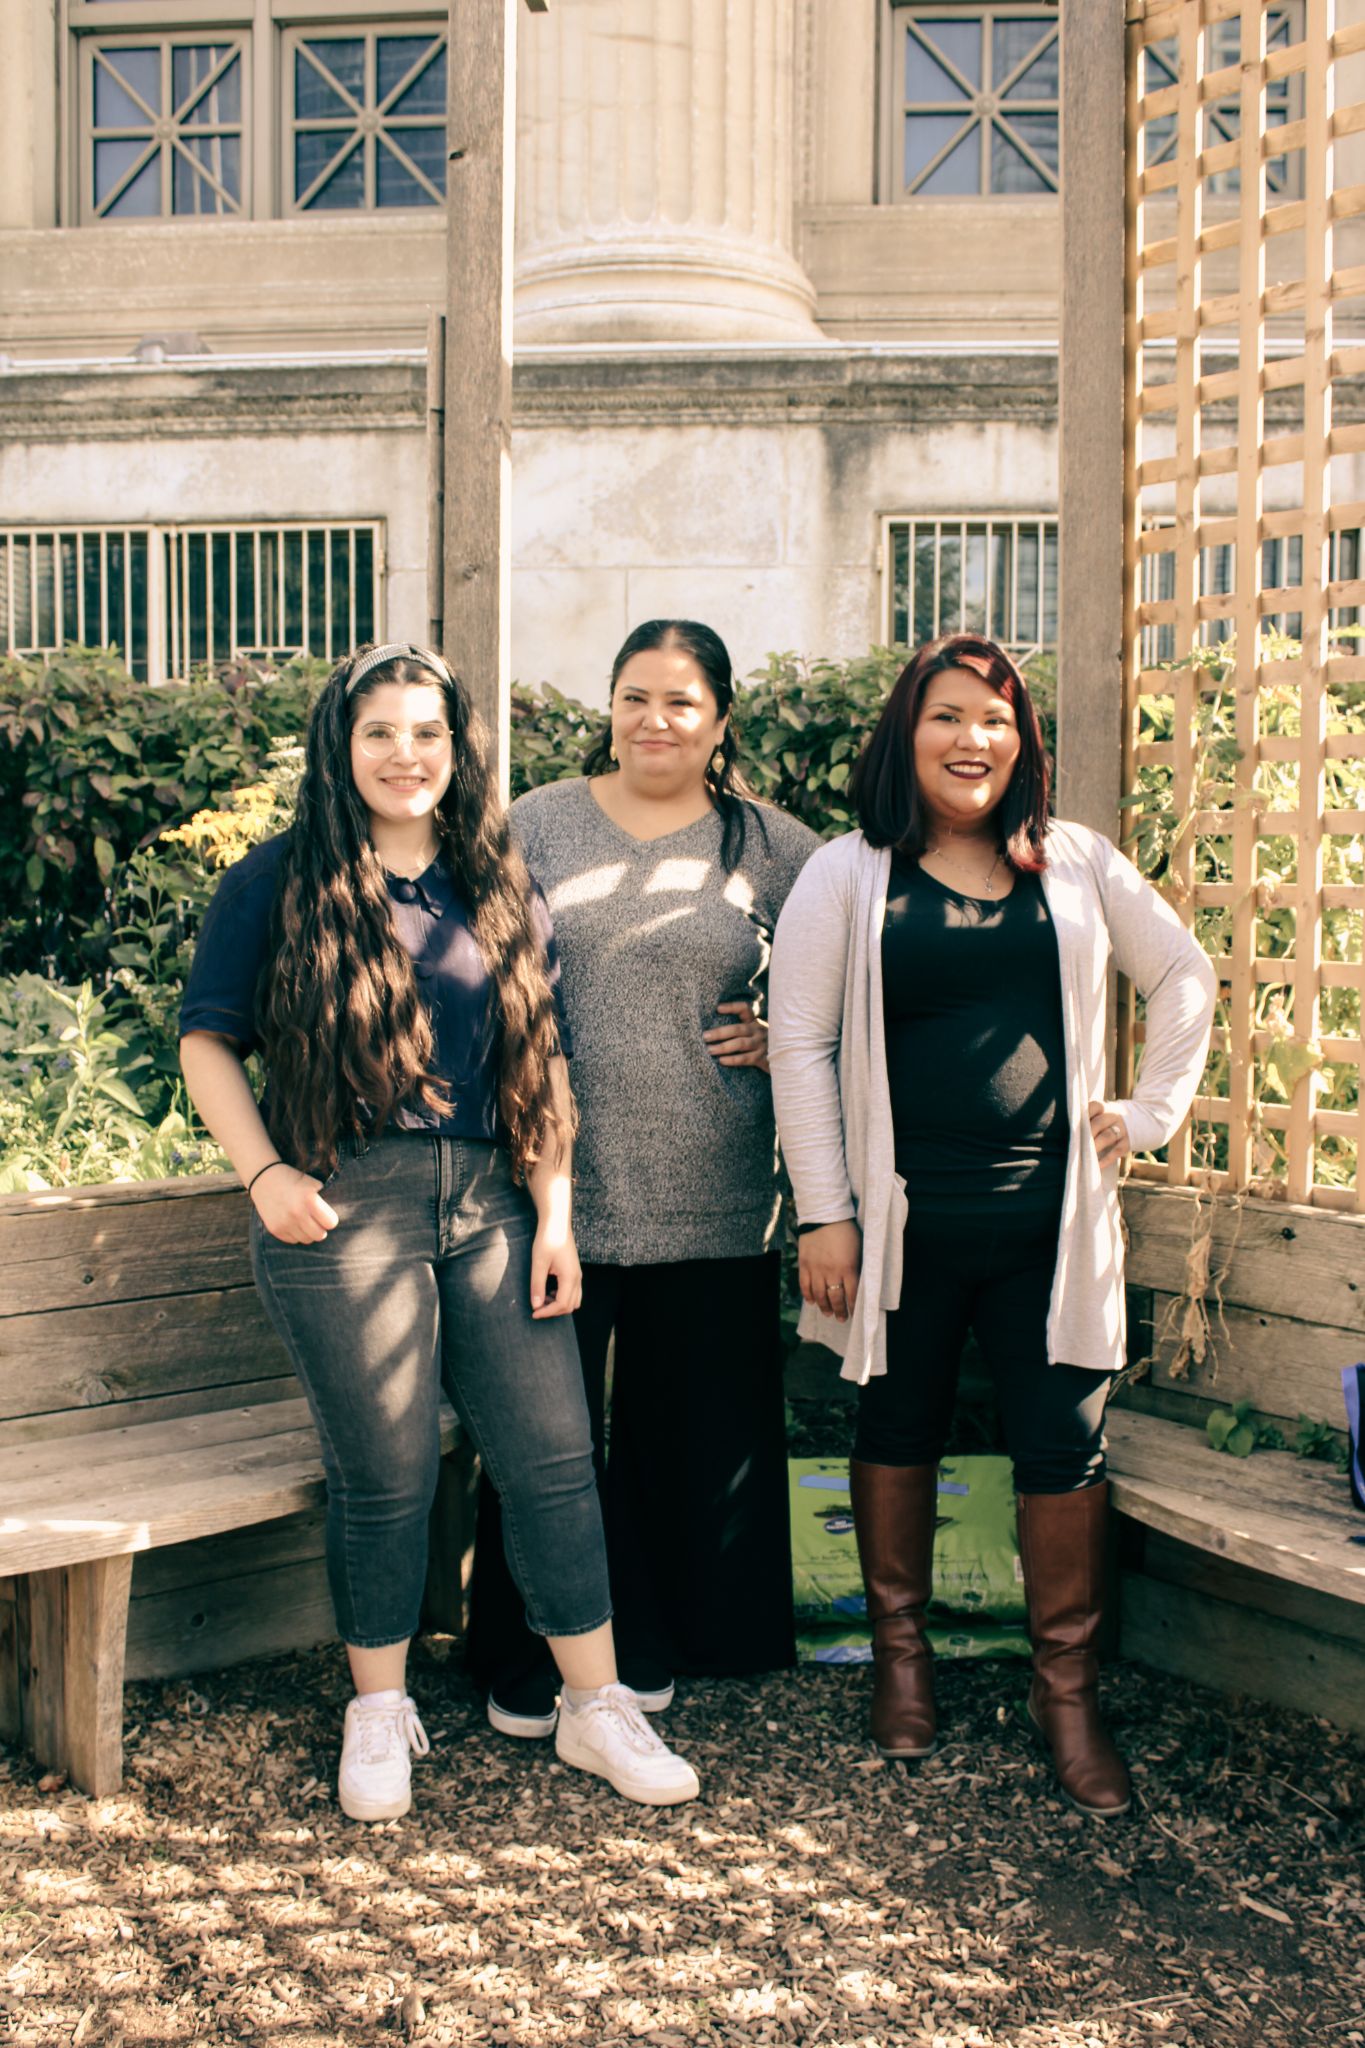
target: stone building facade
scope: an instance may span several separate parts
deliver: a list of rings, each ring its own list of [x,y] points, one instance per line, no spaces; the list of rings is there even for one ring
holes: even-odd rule
[[[600,702],[612,653],[631,624],[660,612],[697,615],[722,630],[743,673],[774,649],[843,656],[962,620],[1026,648],[1055,637],[1059,117],[1057,6],[919,0],[552,0],[547,14],[521,16],[517,104],[513,572],[513,673]],[[153,678],[238,648],[339,647],[357,632],[421,636],[426,616],[424,333],[444,294],[444,8],[401,0],[6,0],[7,63],[0,72],[0,647],[115,638]]]

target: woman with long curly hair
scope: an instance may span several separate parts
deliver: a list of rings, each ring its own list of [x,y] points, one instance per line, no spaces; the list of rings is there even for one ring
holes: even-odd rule
[[[576,1325],[598,1456],[622,1674],[648,1712],[668,1707],[677,1675],[741,1675],[788,1666],[794,1655],[780,1318],[779,1187],[763,1006],[770,939],[787,892],[818,843],[808,827],[755,797],[740,771],[731,658],[717,633],[698,621],[655,619],[634,629],[611,668],[611,715],[577,778],[531,790],[512,807],[510,826],[549,900],[559,933],[580,1120],[576,1213],[585,1287]],[[546,1737],[555,1729],[555,1672],[522,1623],[497,1538],[496,1476],[482,1488],[470,1633],[470,1665],[488,1688],[491,1723],[513,1737]],[[609,1433],[604,1428],[608,1351],[614,1340]]]
[[[531,1630],[547,1643],[563,1682],[557,1753],[635,1800],[668,1805],[697,1795],[696,1774],[657,1739],[616,1672],[604,1543],[572,1317],[582,1289],[570,1213],[573,1113],[564,1056],[569,1048],[550,922],[496,801],[483,734],[464,689],[437,653],[410,645],[360,648],[334,669],[313,711],[295,822],[227,873],[206,916],[181,1016],[183,1072],[196,1107],[242,1177],[252,1201],[252,1261],[264,1304],[300,1376],[317,1425],[327,1480],[327,1557],[331,1591],[357,1692],[346,1713],[338,1798],[353,1819],[387,1820],[410,1807],[410,1756],[430,1747],[406,1687],[406,1647],[418,1624],[439,1455],[439,1403],[443,1383],[504,1498],[507,1558]],[[269,1084],[259,1107],[242,1064],[258,1048]]]
[[[1097,1682],[1107,1519],[1103,1425],[1106,1399],[1124,1354],[1123,1248],[1117,1193],[1122,1156],[1167,1142],[1187,1113],[1203,1069],[1215,993],[1211,965],[1175,913],[1102,834],[1048,816],[1048,762],[1025,680],[1007,652],[981,636],[959,634],[922,647],[900,676],[850,781],[861,829],[820,848],[785,907],[772,950],[770,1054],[778,1123],[799,1212],[802,1334],[838,1351],[860,1391],[850,1491],[875,1649],[871,1736],[884,1757],[922,1758],[934,1747],[936,1717],[925,1609],[930,1597],[938,1463],[951,1425],[961,1346],[971,1328],[993,1373],[1018,1496],[1019,1546],[1035,1663],[1028,1711],[1071,1802],[1099,1818],[1128,1809],[1128,1771],[1098,1717]],[[1144,1052],[1131,1099],[1105,1099],[1106,995],[1111,960],[1147,998]]]

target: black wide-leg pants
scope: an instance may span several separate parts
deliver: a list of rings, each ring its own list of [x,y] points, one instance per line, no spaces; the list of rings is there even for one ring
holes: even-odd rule
[[[780,1326],[780,1257],[776,1255],[694,1260],[641,1266],[585,1265],[583,1302],[575,1321],[602,1498],[618,1655],[622,1663],[677,1675],[736,1675],[789,1667],[794,1661],[789,1520]],[[523,1604],[505,1564],[498,1496],[485,1476],[480,1489],[468,1656],[473,1674],[486,1686],[527,1674],[545,1653],[525,1625]],[[607,1358],[614,1333],[609,1454],[604,1457]]]

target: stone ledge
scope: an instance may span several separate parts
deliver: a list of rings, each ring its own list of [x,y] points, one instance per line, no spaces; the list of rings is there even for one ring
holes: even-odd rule
[[[897,428],[1012,421],[1053,428],[1057,419],[1057,358],[1052,350],[983,353],[829,348],[785,350],[539,351],[518,358],[514,378],[514,425],[525,428],[779,424]],[[105,364],[15,371],[0,376],[0,444],[424,431],[425,371],[422,361],[216,364],[210,356],[161,365]],[[1350,379],[1334,387],[1338,422],[1365,420],[1365,379]],[[1300,401],[1293,388],[1267,395],[1267,421],[1283,431],[1293,429]],[[1207,422],[1235,422],[1234,404],[1206,407]]]

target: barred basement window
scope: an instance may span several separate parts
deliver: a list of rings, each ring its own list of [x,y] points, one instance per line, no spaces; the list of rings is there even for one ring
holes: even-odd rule
[[[1296,642],[1303,637],[1302,611],[1288,608],[1300,597],[1303,578],[1303,545],[1301,533],[1267,538],[1261,542],[1260,590],[1265,594],[1285,593],[1286,610],[1265,610],[1261,616],[1262,632],[1277,632]],[[1199,638],[1203,644],[1217,644],[1232,636],[1237,585],[1235,544],[1219,543],[1198,550]],[[1154,520],[1143,532],[1139,602],[1174,606],[1177,591],[1174,521]],[[1328,534],[1327,583],[1357,583],[1365,557],[1365,528],[1350,527]],[[1176,659],[1176,629],[1173,623],[1159,621],[1143,624],[1140,636],[1140,666],[1148,670]],[[1328,609],[1329,634],[1355,637],[1365,622],[1365,607],[1353,604]]]
[[[358,643],[384,634],[382,523],[293,522],[243,526],[223,524],[181,527],[0,529],[0,649],[14,654],[54,653],[70,643],[113,647],[140,680],[157,683],[238,657],[275,661],[306,653],[332,661]]]
[[[291,134],[287,149],[292,211],[369,210],[443,205],[445,193],[446,143],[446,37],[440,32],[386,25],[382,28],[292,32],[286,41]]]
[[[901,0],[887,0],[885,17],[883,194],[892,200],[921,196],[1022,195],[1055,193],[1059,182],[1060,32],[1056,7],[1045,0],[1030,7],[901,4]]]
[[[1042,514],[1001,518],[972,517],[890,518],[884,522],[884,631],[889,644],[916,646],[943,633],[969,630],[993,638],[1018,658],[1056,645],[1058,548],[1056,517]]]

